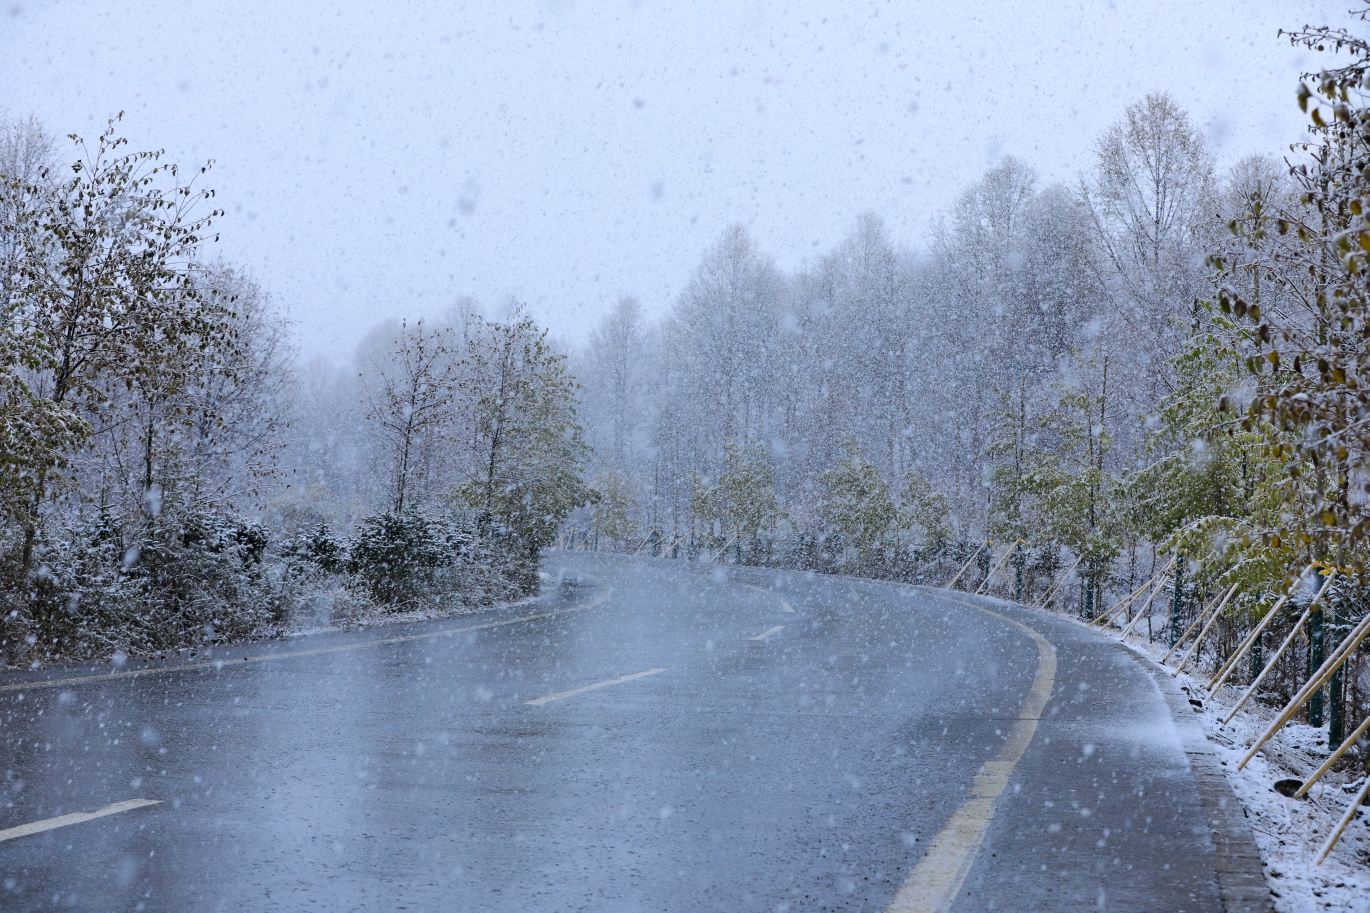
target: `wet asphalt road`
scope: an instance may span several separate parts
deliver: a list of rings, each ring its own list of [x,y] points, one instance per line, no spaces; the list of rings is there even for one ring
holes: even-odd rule
[[[540,602],[432,623],[295,639],[216,652],[200,667],[37,687],[14,675],[0,683],[0,763],[4,775],[0,830],[138,797],[161,803],[0,843],[0,910],[750,911],[884,910],[968,795],[980,766],[999,751],[1040,671],[1032,636],[998,617],[932,594],[849,580],[552,552],[545,568],[582,584],[552,587]],[[1185,756],[1162,698],[1150,676],[1123,652],[1071,623],[1019,608],[994,608],[1042,633],[1056,649],[1057,667],[1042,721],[1008,781],[951,909],[1219,911],[1213,852]],[[537,704],[527,702],[650,670],[654,673]]]

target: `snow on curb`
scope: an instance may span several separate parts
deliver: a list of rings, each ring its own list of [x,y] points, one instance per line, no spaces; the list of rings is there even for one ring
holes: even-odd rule
[[[1185,673],[1175,681],[1197,706],[1195,716],[1212,747],[1233,794],[1242,805],[1261,856],[1263,869],[1278,913],[1310,913],[1328,910],[1370,913],[1370,807],[1362,811],[1321,866],[1315,864],[1317,853],[1345,810],[1361,779],[1350,780],[1344,772],[1330,771],[1304,800],[1289,799],[1275,791],[1272,784],[1283,778],[1307,779],[1327,757],[1326,730],[1289,722],[1242,770],[1236,768],[1249,748],[1279,712],[1251,700],[1226,727],[1221,724],[1242,692],[1226,685],[1211,699],[1206,695],[1207,677]],[[1166,649],[1133,638],[1125,645],[1159,663]]]

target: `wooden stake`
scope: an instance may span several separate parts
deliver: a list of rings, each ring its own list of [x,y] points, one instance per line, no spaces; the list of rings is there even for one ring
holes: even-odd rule
[[[1228,724],[1244,704],[1254,693],[1257,688],[1268,674],[1273,670],[1276,663],[1299,633],[1315,605],[1332,581],[1330,576],[1323,586],[1296,623],[1277,652],[1265,666],[1243,695],[1223,722],[1224,726]]]
[[[1204,639],[1213,625],[1221,615],[1223,610],[1232,596],[1236,592],[1238,584],[1234,582],[1228,589],[1212,616],[1199,635],[1194,644],[1186,654],[1174,672],[1173,677],[1177,676],[1185,667],[1191,658],[1195,656]]]
[[[1366,731],[1370,729],[1370,716],[1343,743],[1305,783],[1299,789],[1292,798],[1302,798],[1309,790],[1335,763],[1341,756],[1347,752]]]
[[[1367,776],[1365,782],[1351,802],[1347,811],[1322,848],[1316,861],[1316,865],[1320,865],[1331,851],[1348,825],[1354,817],[1360,806],[1370,791],[1370,776]]]

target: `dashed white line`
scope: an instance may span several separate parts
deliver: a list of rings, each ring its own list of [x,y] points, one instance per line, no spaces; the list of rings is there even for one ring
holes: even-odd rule
[[[755,641],[763,641],[781,631],[786,626],[782,625],[779,625],[748,639]]]
[[[663,668],[654,668],[648,670],[593,684],[579,688],[527,701],[524,704],[535,706],[581,694],[601,688],[626,682],[667,671]]]
[[[0,830],[0,842],[18,838],[115,814],[151,805],[159,804],[161,800],[143,799],[132,799],[111,804],[94,812],[84,813],[73,813]]]

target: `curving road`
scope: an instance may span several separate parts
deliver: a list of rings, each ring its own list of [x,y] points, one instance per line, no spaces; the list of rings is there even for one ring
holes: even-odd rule
[[[1264,888],[1250,882],[1244,901],[1214,809],[1223,804],[1171,717],[1177,703],[1131,655],[1073,623],[1003,603],[837,578],[552,552],[546,567],[561,582],[540,601],[446,621],[235,647],[173,662],[0,678],[0,910],[347,910],[518,911],[1081,910],[1204,911],[1268,908]]]

